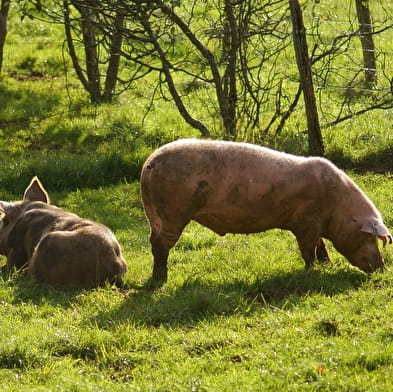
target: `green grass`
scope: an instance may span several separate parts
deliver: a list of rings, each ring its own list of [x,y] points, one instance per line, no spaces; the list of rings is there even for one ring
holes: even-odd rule
[[[199,135],[182,121],[171,102],[155,102],[146,116],[150,85],[141,83],[123,95],[112,105],[90,106],[78,82],[70,75],[67,81],[59,70],[62,57],[53,44],[61,36],[56,28],[39,23],[21,24],[15,17],[10,25],[9,45],[18,45],[29,37],[44,37],[41,43],[26,44],[7,58],[6,73],[0,80],[0,151],[1,155],[0,200],[19,199],[32,176],[38,174],[56,205],[107,225],[114,231],[121,244],[129,269],[122,288],[108,286],[94,290],[62,292],[15,274],[0,276],[0,386],[3,391],[144,391],[376,391],[385,392],[393,389],[393,245],[381,250],[388,268],[369,277],[353,267],[327,243],[333,263],[306,272],[294,238],[290,233],[276,229],[263,234],[219,236],[195,223],[188,225],[169,258],[169,280],[163,286],[154,290],[148,285],[152,267],[148,225],[143,212],[139,192],[139,172],[145,158],[158,146],[178,138]],[[380,111],[323,131],[327,156],[346,170],[374,202],[389,228],[393,231],[393,140],[388,112]],[[266,138],[265,145],[298,154],[308,151],[303,112],[299,110],[277,138]],[[200,103],[195,102],[201,118],[207,115]],[[44,77],[32,77],[31,71],[44,72]]]
[[[2,313],[0,359],[0,383],[5,391],[22,390],[106,391],[263,390],[313,391],[385,391],[393,387],[392,368],[393,340],[393,307],[390,302],[393,291],[393,251],[390,246],[383,251],[387,264],[387,271],[368,276],[353,268],[329,245],[333,263],[306,273],[294,239],[289,233],[277,230],[249,236],[231,235],[220,237],[195,223],[189,225],[170,257],[169,281],[161,288],[154,291],[145,286],[150,276],[152,259],[148,238],[148,226],[144,218],[139,199],[139,183],[135,182],[95,189],[53,194],[53,199],[58,205],[107,224],[114,229],[122,245],[130,270],[121,289],[109,287],[89,291],[59,292],[14,274],[0,280],[0,301]],[[382,175],[354,175],[382,211],[391,227],[393,222],[390,190],[392,178]]]

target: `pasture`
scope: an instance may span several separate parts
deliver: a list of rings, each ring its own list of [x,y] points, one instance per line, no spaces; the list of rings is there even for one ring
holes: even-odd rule
[[[27,41],[26,37],[43,38],[39,45],[25,45],[10,58],[0,82],[0,200],[19,200],[32,176],[38,175],[56,205],[90,219],[103,223],[112,229],[120,242],[129,270],[121,287],[107,286],[95,290],[59,291],[15,273],[0,276],[0,386],[3,391],[92,391],[350,391],[393,391],[393,245],[382,250],[387,269],[368,276],[352,266],[328,244],[332,263],[306,272],[294,237],[289,232],[274,230],[260,234],[219,236],[195,223],[188,226],[169,257],[169,279],[162,287],[153,289],[148,285],[152,267],[148,225],[143,212],[139,190],[139,173],[144,160],[157,146],[182,137],[198,136],[198,132],[186,125],[170,102],[157,102],[141,122],[141,113],[146,113],[146,101],[140,99],[150,87],[142,83],[121,96],[112,104],[91,106],[76,80],[57,71],[62,60],[60,52],[42,37],[58,40],[57,26],[40,23],[33,25],[23,24],[15,17],[10,25],[9,44]],[[350,175],[380,210],[389,229],[393,231],[393,134],[391,130],[391,110],[374,112],[323,131],[327,156]],[[283,133],[265,144],[293,153],[302,154],[307,150],[303,116],[300,112]],[[36,77],[32,72],[37,67],[46,69],[44,76]]]

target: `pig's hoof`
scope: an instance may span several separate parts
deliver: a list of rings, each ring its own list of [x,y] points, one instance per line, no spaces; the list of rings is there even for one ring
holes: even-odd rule
[[[167,269],[165,268],[155,268],[153,269],[152,280],[157,282],[161,282],[161,285],[165,282],[167,281]]]
[[[323,257],[318,259],[318,264],[321,265],[326,265],[331,263],[331,261],[329,257]]]
[[[166,279],[157,279],[153,277],[152,277],[148,279],[144,285],[144,288],[150,290],[154,290],[159,288],[163,286],[166,281]]]
[[[305,271],[312,271],[314,267],[314,263],[306,263],[305,266]]]

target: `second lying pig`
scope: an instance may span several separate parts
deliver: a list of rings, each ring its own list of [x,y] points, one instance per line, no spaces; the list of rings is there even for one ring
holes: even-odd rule
[[[38,280],[59,288],[72,289],[90,288],[99,286],[107,282],[116,283],[127,270],[127,265],[122,256],[120,245],[112,232],[104,225],[88,220],[49,204],[49,196],[37,177],[34,177],[25,191],[23,200],[14,202],[0,201],[0,254],[7,256],[7,262],[2,271],[13,268],[23,269],[31,276]]]

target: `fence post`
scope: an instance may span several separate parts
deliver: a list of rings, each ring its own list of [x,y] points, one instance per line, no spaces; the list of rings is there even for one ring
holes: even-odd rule
[[[323,156],[324,152],[323,142],[320,127],[317,108],[312,79],[311,64],[308,52],[305,29],[303,21],[302,11],[300,6],[298,0],[289,0],[289,3],[291,15],[294,46],[297,64],[300,76],[300,82],[302,87],[306,110],[308,132],[309,152],[310,155],[314,155]]]
[[[356,0],[356,5],[359,27],[360,38],[362,46],[364,66],[365,80],[367,88],[372,88],[376,86],[377,80],[376,64],[375,53],[375,49],[373,39],[373,30],[368,0]]]

